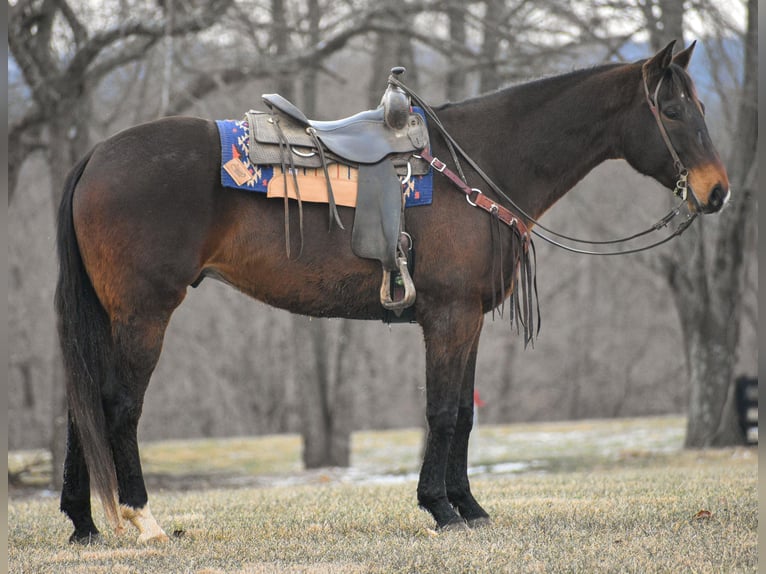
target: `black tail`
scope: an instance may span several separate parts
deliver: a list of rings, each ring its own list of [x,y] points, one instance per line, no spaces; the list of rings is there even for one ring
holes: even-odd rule
[[[58,216],[57,245],[59,264],[59,274],[55,298],[59,335],[66,375],[68,406],[78,432],[91,479],[91,487],[102,501],[107,518],[114,528],[120,523],[117,498],[117,479],[112,452],[107,435],[107,428],[102,404],[101,387],[111,368],[112,342],[109,319],[96,294],[83,264],[74,228],[72,210],[74,190],[92,154],[92,149],[70,172],[66,181]]]

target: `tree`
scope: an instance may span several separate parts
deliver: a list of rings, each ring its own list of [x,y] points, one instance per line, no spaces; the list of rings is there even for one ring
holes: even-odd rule
[[[463,99],[466,95],[466,84],[465,71],[460,64],[459,60],[460,50],[454,50],[450,55],[449,69],[447,75],[446,81],[447,85],[446,94],[447,99],[451,101],[458,101]],[[462,2],[450,1],[447,6],[447,14],[449,21],[449,37],[452,42],[464,49],[466,44],[466,29],[465,6]]]
[[[480,85],[479,92],[484,93],[497,88],[500,84],[500,79],[498,75],[498,63],[502,36],[500,26],[503,20],[504,2],[500,0],[488,0],[484,1],[485,9],[483,28],[483,40],[481,48],[481,54],[482,66],[480,72]]]
[[[412,41],[412,18],[402,20],[401,16],[407,9],[406,3],[402,0],[392,0],[387,9],[383,9],[376,19],[375,42],[372,57],[372,67],[368,87],[368,108],[376,108],[380,103],[390,71],[395,66],[404,66],[407,70],[405,80],[409,86],[416,90],[418,89],[418,74],[415,65]]]
[[[9,148],[14,151],[9,158],[9,203],[13,198],[21,166],[33,151],[45,151],[52,183],[52,207],[57,209],[64,180],[68,171],[91,147],[90,124],[93,92],[103,78],[116,69],[143,57],[152,45],[168,33],[168,26],[147,13],[125,20],[116,17],[114,24],[100,30],[89,30],[85,18],[81,17],[66,0],[23,0],[9,7],[8,41],[11,53],[20,70],[31,97],[31,104],[20,118],[12,123],[9,130]],[[62,467],[65,449],[66,407],[62,365],[57,355],[53,389],[53,417],[51,435],[51,449],[55,469]],[[184,21],[176,21],[172,34],[185,34],[209,27],[233,0],[218,0],[208,4],[204,11],[188,15]],[[59,45],[60,32],[54,29],[58,21],[66,27],[71,41],[63,54]],[[58,487],[61,478],[59,472],[54,472],[54,481]]]
[[[743,257],[748,230],[753,223],[752,205],[756,182],[757,112],[757,1],[748,0],[748,20],[744,44],[745,49],[743,82],[737,119],[737,135],[727,163],[734,195],[731,206],[720,214],[715,222],[702,220],[695,224],[696,230],[676,243],[674,250],[661,256],[657,265],[667,282],[675,302],[683,334],[683,348],[691,387],[685,447],[693,448],[741,444],[744,438],[737,422],[734,376],[742,313],[742,297],[745,267]],[[661,45],[666,39],[682,38],[683,20],[678,9],[681,3],[674,0],[662,0],[658,2],[662,15],[667,17],[662,26],[648,24],[653,45]]]
[[[326,319],[321,319],[293,316],[293,347],[297,355],[294,361],[297,384],[300,393],[301,429],[303,440],[302,456],[305,468],[315,468],[332,466],[346,467],[350,465],[350,441],[353,422],[353,387],[350,374],[350,347],[354,322],[349,320],[330,321]]]

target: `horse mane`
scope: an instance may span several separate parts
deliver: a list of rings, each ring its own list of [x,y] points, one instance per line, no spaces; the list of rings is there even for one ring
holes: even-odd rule
[[[540,77],[503,86],[491,91],[476,95],[454,102],[447,102],[436,109],[443,110],[497,97],[504,97],[508,95],[513,95],[515,99],[522,101],[531,98],[536,98],[542,92],[557,94],[578,85],[600,73],[631,65],[624,63],[607,63],[590,67],[575,69],[568,72]]]

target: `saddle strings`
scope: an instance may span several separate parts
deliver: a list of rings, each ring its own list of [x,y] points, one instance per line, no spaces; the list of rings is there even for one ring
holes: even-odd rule
[[[289,142],[281,127],[279,116],[272,111],[271,115],[279,141],[281,167],[284,177],[284,195],[286,250],[288,259],[291,255],[290,236],[289,203],[287,176],[287,166],[289,162],[289,170],[294,184],[299,213],[300,248],[297,258],[301,256],[303,249],[304,241],[303,209],[297,174]],[[306,130],[312,138],[319,154],[326,182],[328,196],[329,214],[329,225],[327,229],[331,230],[334,221],[341,229],[345,230],[339,215],[333,193],[331,181],[327,166],[327,162],[322,145],[313,129]]]
[[[431,107],[418,95],[396,78],[392,78],[392,82],[404,90],[426,113],[443,137],[461,178],[466,181],[465,177],[458,160],[458,152],[465,160],[490,187],[510,204],[521,215],[537,227],[564,240],[576,243],[594,245],[612,245],[624,243],[654,232],[666,227],[680,212],[683,201],[673,208],[656,223],[647,229],[623,238],[608,240],[589,240],[572,237],[549,229],[524,211],[496,184],[489,177],[461,147],[447,131]],[[545,241],[555,246],[571,252],[588,255],[619,255],[635,253],[645,251],[666,243],[686,230],[696,217],[697,213],[687,213],[687,217],[672,234],[649,245],[626,250],[614,251],[594,251],[568,246],[547,236],[536,229],[532,228],[531,232]]]
[[[289,200],[285,157],[287,157],[290,167],[290,172],[293,178],[298,206],[299,216],[300,247],[297,259],[301,256],[304,244],[303,225],[303,208],[297,178],[297,174],[290,149],[289,143],[281,127],[279,118],[276,114],[272,113],[273,122],[275,126],[279,141],[281,167],[284,178],[284,209],[285,231],[286,251],[288,259],[290,259],[291,253],[289,206]]]
[[[342,229],[345,230],[339,215],[337,209],[331,182],[327,166],[327,161],[324,153],[323,146],[318,137],[315,129],[312,126],[305,131],[310,135],[319,154],[326,182],[328,196],[329,214],[329,218],[328,231],[332,229],[333,221]]]

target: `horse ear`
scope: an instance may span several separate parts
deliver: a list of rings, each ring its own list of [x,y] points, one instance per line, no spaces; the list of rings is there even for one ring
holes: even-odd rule
[[[673,48],[677,40],[673,40],[664,48],[644,63],[643,67],[647,72],[654,71],[664,71],[669,67],[673,60]]]
[[[673,63],[678,65],[685,69],[687,69],[693,52],[696,45],[696,40],[691,43],[689,47],[675,55],[672,60]]]
[[[642,74],[648,86],[653,85],[664,73],[670,66],[673,60],[672,54],[675,41],[674,39],[664,48],[645,62],[642,66]]]

